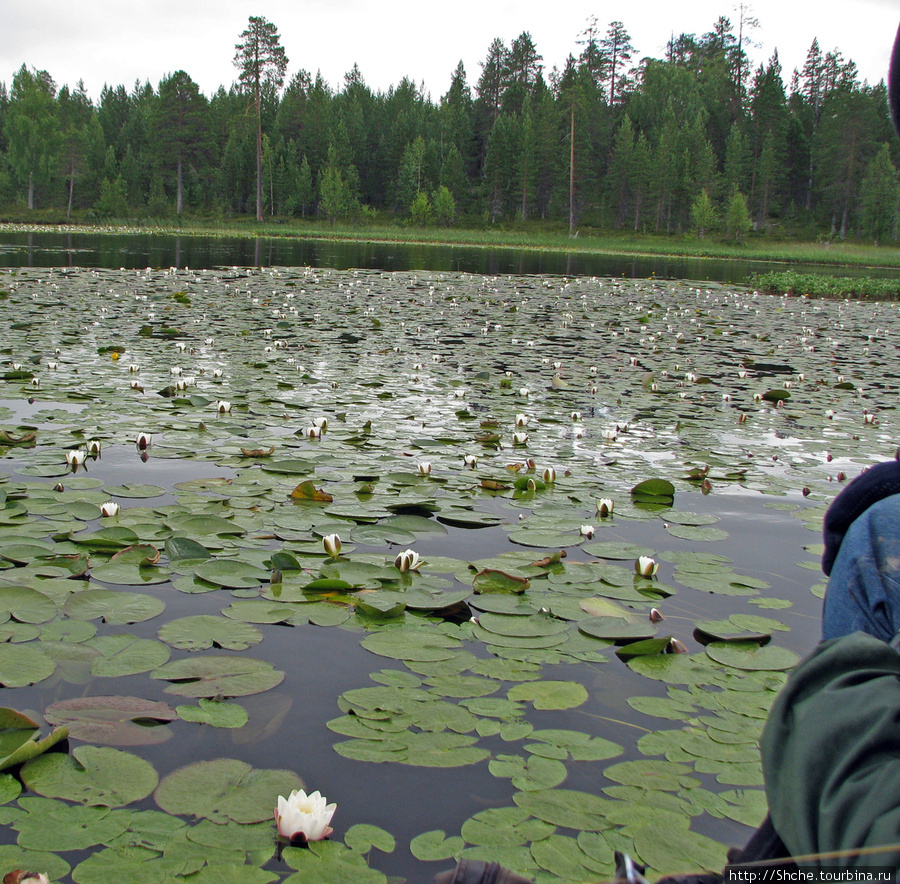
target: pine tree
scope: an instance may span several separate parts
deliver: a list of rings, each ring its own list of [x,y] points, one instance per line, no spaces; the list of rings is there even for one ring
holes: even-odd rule
[[[898,206],[900,206],[900,188],[897,171],[892,161],[888,144],[883,144],[873,160],[868,164],[861,190],[863,229],[877,243],[896,238],[897,232]]]
[[[267,88],[277,92],[282,86],[288,62],[276,26],[262,17],[250,16],[247,29],[240,35],[241,42],[235,46],[234,64],[239,70],[239,81],[244,88],[250,91],[254,104],[257,123],[256,188],[256,221],[263,221],[262,142],[262,94]]]

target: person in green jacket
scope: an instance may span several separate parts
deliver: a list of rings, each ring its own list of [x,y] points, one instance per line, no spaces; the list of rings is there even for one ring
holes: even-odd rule
[[[773,705],[761,739],[762,763],[771,822],[792,856],[825,855],[800,866],[869,869],[887,867],[900,870],[900,576],[900,464],[896,460],[875,466],[855,479],[835,500],[825,517],[823,569],[830,576],[823,611],[823,641],[794,671]]]
[[[897,460],[872,467],[854,480],[831,504],[824,521],[825,550],[822,566],[829,579],[823,610],[823,642],[796,667],[772,708],[761,739],[762,764],[771,823],[792,858],[816,855],[816,859],[800,861],[801,867],[887,869],[892,879],[900,869],[900,464]],[[895,128],[900,135],[900,29],[892,53],[888,83],[889,104]]]

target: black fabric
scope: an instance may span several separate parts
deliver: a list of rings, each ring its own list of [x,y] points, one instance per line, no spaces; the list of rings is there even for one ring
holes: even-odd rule
[[[826,575],[830,574],[842,541],[851,524],[871,506],[880,500],[891,495],[900,493],[900,464],[896,459],[873,466],[851,482],[834,500],[825,515],[823,529],[825,549],[822,559],[822,569]],[[895,59],[899,47],[895,46]],[[900,78],[900,66],[896,72]]]
[[[900,30],[899,28],[893,49],[888,80],[889,99],[891,112],[895,128],[900,137]]]

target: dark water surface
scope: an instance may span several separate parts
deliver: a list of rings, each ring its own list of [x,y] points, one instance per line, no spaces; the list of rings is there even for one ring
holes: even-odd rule
[[[142,269],[146,267],[203,269],[221,266],[304,266],[340,269],[361,268],[395,271],[421,270],[489,274],[543,274],[632,278],[687,279],[746,284],[751,274],[789,267],[783,264],[753,260],[634,256],[541,251],[528,249],[337,241],[284,236],[271,238],[183,236],[155,234],[31,233],[0,230],[0,267],[74,267]],[[802,272],[833,273],[837,275],[894,275],[894,271],[793,264],[789,268]]]

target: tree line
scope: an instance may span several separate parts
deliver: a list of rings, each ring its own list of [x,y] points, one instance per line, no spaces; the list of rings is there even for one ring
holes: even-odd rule
[[[592,17],[562,67],[547,70],[530,34],[491,42],[473,85],[461,62],[452,73],[448,90],[436,102],[409,78],[384,92],[371,90],[354,64],[338,89],[301,69],[286,79],[288,60],[274,24],[252,16],[235,49],[236,82],[206,97],[185,70],[164,77],[158,85],[105,86],[95,103],[81,85],[57,87],[49,73],[22,66],[8,87],[0,82],[0,206],[61,209],[84,218],[164,218],[189,213],[194,216],[314,217],[335,220],[402,220],[419,225],[505,225],[526,222],[664,233],[724,231],[737,240],[751,228],[783,234],[896,239],[900,188],[897,174],[898,148],[890,122],[885,85],[861,83],[854,63],[812,41],[803,67],[785,79],[777,54],[754,68],[748,55],[749,35],[757,24],[740,4],[736,24],[721,16],[707,34],[672,37],[663,58],[634,59],[636,51],[621,21],[602,28]]]

